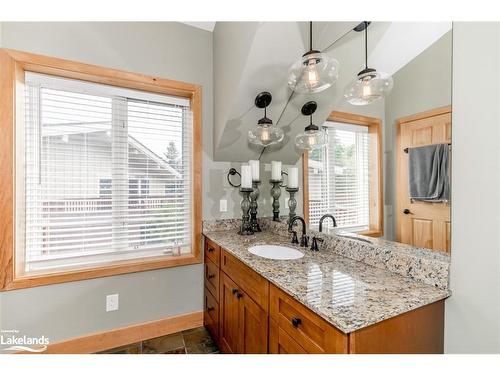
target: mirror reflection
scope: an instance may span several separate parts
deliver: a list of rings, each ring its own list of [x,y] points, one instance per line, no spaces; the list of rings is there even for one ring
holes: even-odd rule
[[[322,216],[330,213],[336,220],[325,219],[322,224],[323,230],[349,232],[390,240],[443,252],[450,252],[450,213],[451,123],[452,36],[451,23],[372,23],[364,30],[356,34],[353,41],[361,46],[368,42],[370,46],[365,61],[360,61],[360,75],[345,87],[342,101],[336,104],[322,127],[329,137],[325,147],[306,151],[303,156],[304,215],[312,228],[318,228]],[[366,76],[371,74],[376,82],[367,83]],[[370,29],[383,30],[371,35]],[[362,56],[366,50],[353,52]]]

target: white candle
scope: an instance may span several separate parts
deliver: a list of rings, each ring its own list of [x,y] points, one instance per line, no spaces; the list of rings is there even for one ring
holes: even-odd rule
[[[251,166],[252,180],[254,181],[258,181],[260,180],[259,175],[259,168],[260,168],[259,164],[259,160],[249,160],[249,165]]]
[[[273,161],[271,162],[272,168],[272,175],[271,179],[274,180],[280,180],[282,179],[281,166],[282,163],[279,161]]]
[[[241,170],[241,188],[252,188],[252,176],[251,167],[248,165],[242,165]]]
[[[296,167],[289,167],[288,172],[288,187],[291,188],[298,188],[298,168]]]

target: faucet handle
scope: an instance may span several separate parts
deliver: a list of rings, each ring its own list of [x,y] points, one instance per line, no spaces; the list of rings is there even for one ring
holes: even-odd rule
[[[324,241],[324,239],[323,238],[319,238],[315,236],[314,235],[312,239],[311,250],[314,251],[319,251],[319,249],[318,242],[323,243]]]
[[[307,247],[308,245],[309,240],[309,236],[308,236],[304,234],[301,237],[300,246],[303,247]]]
[[[290,243],[294,244],[298,244],[299,243],[297,233],[296,231],[292,231],[292,242]]]

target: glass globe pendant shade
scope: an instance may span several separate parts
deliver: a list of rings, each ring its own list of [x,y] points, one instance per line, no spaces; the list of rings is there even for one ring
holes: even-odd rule
[[[327,133],[323,130],[318,129],[315,125],[306,127],[305,131],[297,135],[295,139],[295,143],[297,147],[303,150],[313,150],[321,148],[327,145],[328,141],[328,137]]]
[[[278,143],[282,141],[284,137],[284,133],[282,129],[277,127],[278,126],[273,126],[272,121],[265,117],[260,119],[257,126],[250,130],[248,134],[248,139],[250,143],[262,146],[267,146]]]
[[[390,92],[393,86],[393,78],[389,75],[385,73],[379,72],[373,69],[366,69],[359,73],[357,77],[345,90],[344,96],[349,103],[355,105],[366,105],[384,97]]]
[[[312,50],[303,55],[301,59],[295,62],[290,68],[288,82],[290,88],[294,91],[300,93],[315,93],[320,92],[332,86],[338,80],[339,63],[337,60],[318,51]]]

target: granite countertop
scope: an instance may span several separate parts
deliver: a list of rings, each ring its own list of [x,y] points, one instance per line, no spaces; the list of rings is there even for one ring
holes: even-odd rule
[[[349,333],[423,306],[446,298],[452,294],[448,289],[426,284],[397,274],[386,269],[378,268],[359,261],[348,258],[328,250],[317,252],[291,244],[289,236],[281,236],[271,231],[264,231],[251,236],[240,236],[235,229],[214,231],[205,231],[205,235],[275,285],[318,314],[344,333]],[[305,253],[303,258],[296,260],[273,260],[260,257],[251,253],[246,249],[255,244],[278,244],[294,247]]]

